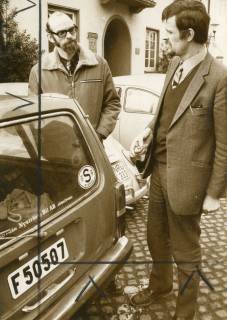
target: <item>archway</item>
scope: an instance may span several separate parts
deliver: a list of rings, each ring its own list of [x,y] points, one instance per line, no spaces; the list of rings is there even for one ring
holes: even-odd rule
[[[114,18],[107,27],[104,38],[104,56],[108,63],[112,72],[113,76],[127,75],[131,73],[131,41],[130,34],[128,28],[126,24],[122,19],[118,18]]]

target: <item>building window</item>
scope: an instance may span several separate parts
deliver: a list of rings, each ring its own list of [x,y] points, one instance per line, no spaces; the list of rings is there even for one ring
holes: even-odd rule
[[[98,35],[97,33],[89,32],[88,33],[88,39],[89,49],[95,53],[97,53],[97,43]]]
[[[79,11],[77,10],[75,10],[65,7],[62,6],[48,5],[48,17],[56,11],[59,11],[64,13],[68,15],[78,27],[78,42],[79,40]],[[52,51],[54,47],[54,45],[50,43],[49,44],[49,51]]]
[[[159,40],[159,31],[147,28],[146,30],[146,34],[145,53],[145,71],[148,72],[152,72],[156,71],[157,67],[158,52]]]

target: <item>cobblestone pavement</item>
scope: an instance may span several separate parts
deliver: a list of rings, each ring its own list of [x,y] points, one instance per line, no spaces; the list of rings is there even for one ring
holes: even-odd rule
[[[122,294],[118,295],[107,293],[107,299],[98,297],[94,300],[86,304],[80,312],[71,319],[76,320],[100,320],[104,319],[117,320],[154,320],[158,319],[163,320],[169,320],[174,313],[176,294],[177,294],[176,267],[174,274],[174,290],[172,295],[166,300],[145,308],[135,308],[129,305],[129,296],[148,284],[148,277],[151,264],[142,263],[150,259],[149,253],[146,241],[146,216],[148,200],[143,199],[138,202],[133,211],[128,211],[126,215],[127,225],[126,235],[132,240],[134,247],[131,257],[128,259],[131,261],[141,261],[141,264],[126,264],[121,270],[116,279],[124,289]],[[212,320],[227,319],[227,199],[221,199],[221,208],[218,212],[211,214],[202,216],[202,220],[201,227],[202,231],[201,236],[201,243],[203,251],[203,273],[208,280],[214,290],[211,290],[207,284],[201,280],[200,285],[200,292],[198,302],[198,320]]]

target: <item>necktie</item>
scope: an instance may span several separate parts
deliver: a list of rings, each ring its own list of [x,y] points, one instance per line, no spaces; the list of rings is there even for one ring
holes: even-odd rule
[[[183,67],[180,67],[176,72],[173,78],[172,84],[172,88],[175,89],[180,83],[182,76],[183,71]]]

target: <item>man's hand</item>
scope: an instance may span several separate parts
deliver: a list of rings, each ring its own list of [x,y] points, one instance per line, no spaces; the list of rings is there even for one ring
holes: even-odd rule
[[[148,145],[148,141],[146,141],[149,136],[150,134],[151,136],[151,130],[150,128],[146,128],[145,130],[134,139],[130,147],[130,156],[131,158],[135,158],[137,156],[145,155],[145,154],[147,150]]]
[[[208,195],[206,195],[206,196],[203,203],[202,211],[205,213],[207,213],[214,212],[220,208],[220,203],[219,199],[214,198]]]

